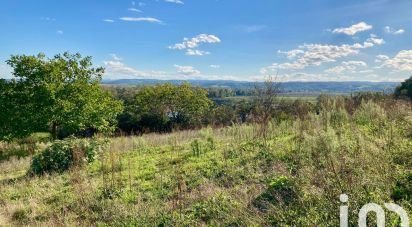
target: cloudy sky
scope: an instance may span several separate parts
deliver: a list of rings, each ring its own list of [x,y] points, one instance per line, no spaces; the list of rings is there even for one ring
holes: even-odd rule
[[[280,81],[399,81],[412,75],[412,1],[408,0],[258,0],[139,0],[135,1],[125,0],[2,0],[0,8],[0,22],[2,29],[0,36],[0,77],[10,78],[10,70],[4,62],[13,54],[35,54],[42,52],[50,56],[65,51],[93,56],[94,64],[106,67],[105,79],[138,78],[169,79],[228,79],[253,81],[260,80],[267,75],[276,75]]]

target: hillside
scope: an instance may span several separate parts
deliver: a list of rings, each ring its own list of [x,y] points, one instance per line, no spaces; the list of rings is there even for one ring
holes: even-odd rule
[[[313,93],[323,93],[346,94],[357,92],[362,92],[366,91],[391,93],[399,83],[395,82],[372,82],[355,81],[351,82],[285,82],[281,83],[282,91],[286,93],[292,92]],[[189,80],[187,81],[193,85],[207,88],[214,87],[225,87],[235,89],[253,89],[256,85],[261,83],[255,82],[220,80]],[[106,80],[102,83],[106,85],[117,86],[149,85],[168,83],[177,85],[186,81],[181,80],[166,80],[144,79],[122,79],[120,80]]]
[[[139,137],[123,137],[110,139],[110,144],[91,165],[74,168],[67,172],[35,177],[26,176],[31,157],[0,163],[0,226],[34,225],[53,226],[63,225],[68,226],[90,225],[107,226],[198,226],[206,225],[221,226],[339,226],[339,194],[349,194],[350,208],[350,223],[357,223],[357,211],[367,202],[373,201],[379,204],[393,200],[411,212],[410,186],[412,147],[411,133],[412,125],[412,111],[406,103],[386,103],[386,109],[372,102],[364,103],[351,115],[342,108],[340,100],[326,102],[320,114],[310,113],[302,120],[286,120],[271,123],[266,136],[262,135],[261,126],[254,124],[237,125],[218,129],[207,128],[196,131],[185,131],[168,134],[150,134]],[[396,216],[387,216],[388,222],[398,223]]]

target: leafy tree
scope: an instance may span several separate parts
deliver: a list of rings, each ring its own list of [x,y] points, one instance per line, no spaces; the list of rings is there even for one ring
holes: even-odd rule
[[[407,98],[412,99],[412,75],[410,78],[401,83],[401,85],[396,88],[395,92],[395,96],[400,97],[409,97]]]
[[[206,90],[198,87],[192,87],[189,83],[184,83],[178,86],[167,84],[152,86],[146,86],[142,88],[136,96],[134,107],[135,107],[135,114],[140,115],[140,124],[144,127],[149,129],[152,131],[160,131],[169,130],[173,128],[181,128],[195,127],[200,125],[205,115],[210,108],[212,102],[208,99]]]
[[[14,79],[8,81],[4,80],[0,81],[0,102],[5,111],[0,116],[0,139],[22,138],[34,132],[43,131],[50,131],[55,139],[62,132],[67,135],[73,134],[79,131],[91,128],[104,132],[114,129],[116,117],[122,110],[121,102],[114,100],[109,93],[103,90],[100,85],[104,68],[93,68],[91,56],[83,58],[80,54],[71,54],[67,53],[48,59],[43,53],[36,56],[16,55],[12,56],[7,62],[13,69]]]
[[[224,105],[220,105],[213,108],[213,109],[210,113],[210,120],[209,120],[213,125],[218,126],[227,126],[231,125],[238,120],[236,118],[236,113],[233,107]]]

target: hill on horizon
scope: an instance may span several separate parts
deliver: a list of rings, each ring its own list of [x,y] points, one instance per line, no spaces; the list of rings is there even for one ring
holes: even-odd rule
[[[334,93],[347,94],[355,92],[380,92],[391,93],[401,83],[397,82],[381,82],[359,81],[322,81],[306,82],[293,81],[289,82],[279,82],[283,93],[298,92],[321,93]],[[193,85],[208,88],[217,87],[237,89],[252,89],[257,85],[262,84],[262,82],[236,81],[232,80],[168,80],[146,79],[120,79],[118,80],[103,80],[102,84],[112,86],[127,86],[150,85],[169,83],[174,84],[180,84],[184,82],[188,82]]]

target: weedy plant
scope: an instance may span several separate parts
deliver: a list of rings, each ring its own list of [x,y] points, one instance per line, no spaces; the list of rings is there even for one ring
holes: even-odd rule
[[[97,139],[90,140],[69,138],[65,140],[58,140],[54,142],[48,147],[33,157],[33,158],[29,173],[34,174],[39,174],[55,172],[62,172],[69,169],[73,166],[80,166],[86,163],[90,163],[94,161],[98,154],[98,150],[107,143],[107,140],[103,140]]]

